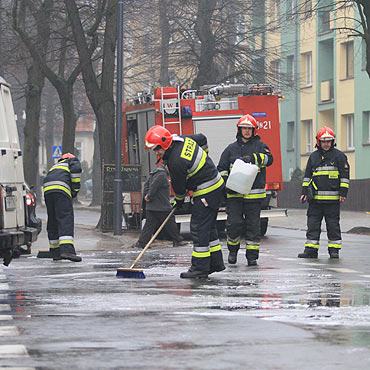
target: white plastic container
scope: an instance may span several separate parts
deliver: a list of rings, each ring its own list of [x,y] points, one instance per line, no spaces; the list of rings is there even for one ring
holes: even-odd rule
[[[250,193],[253,184],[258,172],[258,166],[254,165],[255,164],[245,163],[242,159],[237,159],[234,163],[229,175],[226,185],[227,188],[241,194],[246,195]]]

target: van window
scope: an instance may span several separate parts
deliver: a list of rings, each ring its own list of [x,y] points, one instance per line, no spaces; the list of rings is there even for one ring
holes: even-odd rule
[[[1,132],[0,138],[0,142],[2,147],[9,147],[8,143],[9,143],[8,127],[7,125],[2,95],[0,93],[0,134]]]
[[[6,121],[8,125],[8,132],[10,143],[14,145],[13,148],[16,149],[19,147],[18,142],[18,137],[17,128],[15,120],[15,115],[11,98],[10,91],[6,86],[2,86],[2,92],[5,110]]]

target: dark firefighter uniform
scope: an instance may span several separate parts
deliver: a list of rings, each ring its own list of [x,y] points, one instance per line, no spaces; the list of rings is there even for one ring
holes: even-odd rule
[[[273,157],[267,145],[260,141],[260,136],[254,135],[246,142],[243,141],[240,133],[238,132],[236,141],[228,146],[223,152],[217,167],[226,183],[233,164],[235,160],[248,157],[251,158],[251,163],[258,165],[258,173],[252,187],[251,192],[247,195],[240,194],[226,188],[227,204],[227,219],[226,224],[228,249],[235,257],[235,262],[229,260],[230,263],[236,263],[236,256],[240,246],[240,238],[244,230],[246,230],[245,236],[246,240],[246,257],[249,264],[254,264],[259,257],[260,237],[260,220],[261,202],[266,196],[265,186],[266,180],[266,167],[271,165],[273,161]]]
[[[336,255],[341,248],[341,233],[339,221],[340,217],[340,204],[339,200],[340,196],[346,197],[349,187],[349,166],[346,155],[333,146],[327,151],[323,151],[320,147],[309,156],[302,185],[302,194],[307,196],[309,191],[313,196],[313,200],[309,199],[309,205],[307,213],[308,218],[307,223],[308,229],[306,234],[305,253],[313,257],[317,257],[321,230],[321,223],[324,216],[327,228],[328,244],[328,251],[330,255],[336,251]]]
[[[69,259],[75,261],[81,260],[76,254],[74,246],[74,217],[72,199],[76,197],[80,187],[80,176],[82,171],[80,162],[76,157],[70,158],[63,157],[53,166],[49,170],[43,182],[43,186],[45,201],[48,215],[47,228],[50,250],[53,259]]]
[[[175,136],[170,147],[167,149],[163,158],[167,163],[171,179],[171,184],[175,194],[176,202],[182,203],[188,190],[193,191],[193,203],[190,227],[194,245],[193,247],[191,267],[187,273],[182,273],[180,277],[194,277],[198,273],[205,275],[218,271],[224,270],[224,266],[221,246],[218,236],[216,222],[219,207],[222,200],[222,196],[224,189],[224,181],[210,158],[207,154],[207,138],[202,134],[185,136]]]

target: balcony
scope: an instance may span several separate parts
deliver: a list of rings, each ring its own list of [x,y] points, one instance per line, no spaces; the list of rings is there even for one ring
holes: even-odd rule
[[[326,103],[333,102],[334,98],[334,88],[333,79],[328,79],[330,80],[322,81],[320,84],[320,99],[321,103]]]

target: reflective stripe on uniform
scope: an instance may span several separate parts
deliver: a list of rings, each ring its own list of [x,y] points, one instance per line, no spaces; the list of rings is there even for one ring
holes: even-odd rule
[[[217,189],[223,185],[224,181],[219,173],[218,173],[216,177],[215,178],[200,185],[196,188],[196,191],[194,191],[193,196],[194,197],[209,193]]]
[[[210,257],[210,251],[204,252],[197,252],[193,250],[192,255],[193,257],[202,258]]]
[[[59,240],[49,240],[49,248],[51,249],[55,248],[54,249],[59,247]]]
[[[44,188],[55,185],[59,185],[64,187],[68,189],[69,190],[71,190],[69,186],[69,185],[64,182],[60,181],[48,181],[50,182],[46,182],[43,186]]]
[[[321,200],[338,200],[339,198],[339,191],[316,191],[318,192],[314,195],[314,199]]]
[[[210,251],[211,253],[214,252],[221,250],[222,250],[221,246],[219,243],[218,245],[210,247]]]
[[[57,185],[53,185],[53,186],[44,187],[44,193],[50,190],[61,190],[65,192],[71,197],[72,195],[71,196],[71,191],[69,190],[64,186]]]
[[[240,237],[233,239],[229,237],[227,237],[227,243],[231,245],[239,245],[240,243]]]
[[[59,169],[66,170],[64,171],[70,172],[69,165],[67,164],[57,164],[50,168],[49,172],[55,170],[55,169]]]
[[[207,155],[201,148],[199,148],[197,156],[193,165],[188,171],[187,179],[188,178],[189,178],[196,174],[204,165],[206,161]]]
[[[338,178],[339,174],[339,171],[337,170],[328,170],[324,171],[319,171],[313,172],[313,176],[328,176],[332,178]]]
[[[246,247],[247,250],[259,250],[260,246],[259,248],[259,245],[257,245],[247,244]]]
[[[342,243],[341,245],[341,240],[337,240],[339,241],[328,241],[328,247],[331,248],[341,249]]]
[[[314,249],[319,249],[319,243],[314,241],[309,241],[307,240],[305,244],[305,247],[316,248]]]
[[[73,236],[63,236],[59,238],[59,245],[68,244],[72,244],[72,245],[74,244],[74,240]]]
[[[186,193],[182,195],[179,195],[175,194],[175,199],[177,200],[181,200],[185,199]]]
[[[266,193],[265,189],[252,189],[249,194],[245,195],[237,193],[235,194],[231,194],[227,193],[227,198],[235,198],[254,199],[262,199],[266,197]]]

